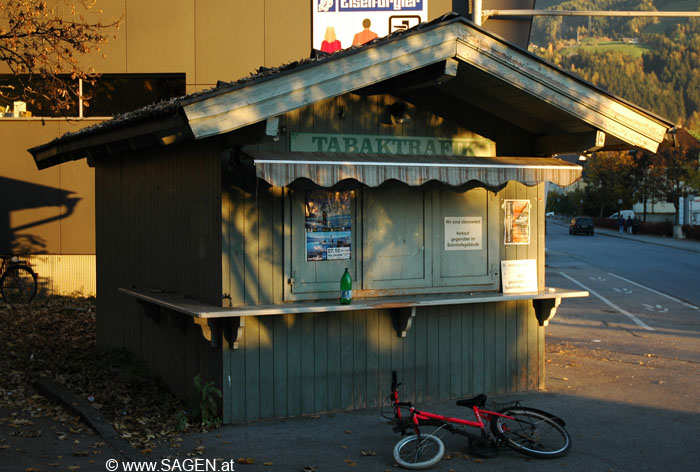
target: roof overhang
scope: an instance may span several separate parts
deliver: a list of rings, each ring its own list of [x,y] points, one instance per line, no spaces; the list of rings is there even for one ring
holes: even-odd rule
[[[330,153],[283,153],[270,151],[248,150],[244,153],[252,158],[257,177],[275,186],[286,187],[300,179],[307,179],[322,187],[331,187],[345,180],[354,180],[371,187],[376,187],[389,180],[396,180],[412,186],[419,186],[431,181],[436,181],[452,186],[458,186],[475,181],[485,186],[495,188],[504,185],[509,181],[517,181],[530,186],[546,181],[550,181],[561,186],[569,186],[581,177],[582,167],[553,158],[474,157],[431,155],[409,155]]]
[[[195,138],[200,139],[222,134],[321,100],[352,92],[374,91],[403,95],[410,101],[434,102],[433,95],[447,96],[445,103],[465,104],[465,109],[477,109],[510,126],[514,126],[532,135],[536,143],[535,155],[549,155],[559,152],[588,152],[609,148],[642,148],[654,152],[673,124],[604,91],[477,27],[463,18],[384,40],[372,45],[282,74],[251,86],[225,91],[184,105],[184,111]],[[438,70],[431,79],[420,71]],[[417,79],[400,81],[403,76]]]
[[[317,59],[308,59],[212,89],[142,109],[30,149],[39,169],[66,161],[127,152],[150,146],[165,146],[184,139],[203,139],[221,135],[234,136],[241,145],[269,138],[271,125],[279,115],[319,101],[349,93],[366,94],[391,94],[496,142],[499,156],[549,156],[559,153],[582,153],[603,150],[639,148],[655,152],[674,124],[611,94],[545,61],[460,17],[440,20],[380,39],[361,47],[354,47]]]

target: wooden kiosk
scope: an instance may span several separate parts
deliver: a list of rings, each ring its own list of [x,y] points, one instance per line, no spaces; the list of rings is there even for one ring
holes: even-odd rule
[[[391,370],[400,370],[408,399],[416,401],[445,399],[483,392],[510,392],[544,387],[544,328],[563,298],[588,294],[545,286],[544,181],[568,186],[580,177],[581,167],[548,157],[556,153],[637,147],[654,151],[673,125],[559,69],[460,18],[451,17],[324,57],[308,59],[182,98],[144,108],[30,150],[39,169],[86,157],[95,168],[98,296],[98,342],[101,347],[127,347],[148,363],[178,394],[187,395],[197,374],[215,381],[223,392],[223,416],[226,423],[378,406],[387,394]],[[347,267],[353,279],[353,304],[339,305],[339,279]],[[505,280],[501,267],[516,266]]]

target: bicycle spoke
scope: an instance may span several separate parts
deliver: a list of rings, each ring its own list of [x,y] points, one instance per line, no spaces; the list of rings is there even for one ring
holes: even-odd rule
[[[495,425],[494,433],[501,436],[509,447],[525,454],[543,458],[559,457],[567,452],[571,444],[570,438],[564,427],[546,413],[523,407],[502,412],[511,418],[498,418]]]

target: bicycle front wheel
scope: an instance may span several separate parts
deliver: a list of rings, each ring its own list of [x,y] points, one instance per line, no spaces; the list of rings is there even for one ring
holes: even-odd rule
[[[514,407],[498,412],[511,418],[497,417],[490,422],[493,433],[504,441],[506,445],[520,453],[539,458],[556,458],[565,455],[571,447],[571,438],[560,422],[553,416],[541,411],[525,407]]]
[[[13,265],[7,269],[0,279],[0,291],[4,299],[9,303],[25,303],[31,301],[37,293],[38,286],[36,274],[27,266],[23,265]]]
[[[428,468],[436,464],[443,456],[445,451],[443,442],[436,436],[429,434],[422,434],[408,436],[400,440],[394,448],[393,455],[396,462],[402,467],[415,470]]]

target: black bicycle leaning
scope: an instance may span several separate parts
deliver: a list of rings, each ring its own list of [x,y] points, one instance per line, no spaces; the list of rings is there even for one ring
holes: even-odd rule
[[[0,268],[0,294],[5,301],[10,304],[25,303],[29,302],[35,297],[38,290],[38,283],[37,276],[31,268],[29,263],[20,259],[16,256],[0,256],[1,263]]]

